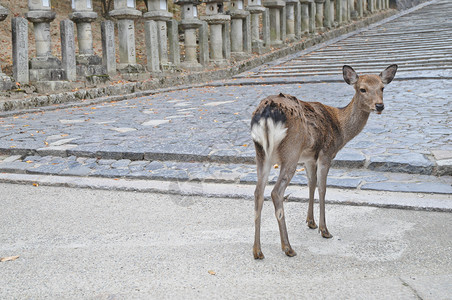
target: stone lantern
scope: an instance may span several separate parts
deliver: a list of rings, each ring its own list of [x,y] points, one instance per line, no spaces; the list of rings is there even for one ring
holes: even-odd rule
[[[197,6],[201,3],[197,0],[176,0],[175,4],[181,6],[181,20],[179,26],[184,32],[184,39],[185,57],[183,62],[181,62],[181,67],[185,69],[192,70],[201,70],[203,66],[208,61],[201,61],[202,55],[200,57],[200,61],[198,61],[197,54],[197,44],[196,31],[202,28],[204,22],[198,19],[198,15]],[[208,41],[201,41],[203,34],[200,33],[200,52],[203,52],[205,47],[202,42],[206,43]]]
[[[221,66],[226,65],[227,61],[230,57],[229,31],[231,16],[224,14],[224,7],[223,0],[205,0],[206,6],[206,16],[201,16],[201,20],[205,21],[209,24],[210,28],[210,62],[216,65]]]
[[[158,53],[158,56],[152,60],[158,62],[152,66],[150,71],[158,71],[160,68],[165,69],[169,69],[168,48],[168,28],[167,23],[171,21],[173,17],[172,13],[168,12],[167,0],[146,0],[148,9],[148,12],[143,14],[144,19],[147,20],[146,27],[155,26],[155,30],[157,31],[157,36],[151,36],[153,31],[149,28],[145,31],[147,32],[146,37],[148,47],[156,47],[157,51],[148,50],[148,57],[154,53]],[[171,33],[170,40],[178,37],[173,37]],[[151,43],[154,41],[158,43]]]
[[[272,46],[277,46],[282,45],[286,37],[286,4],[284,0],[263,0],[264,7],[269,8],[270,20],[270,42]]]
[[[269,22],[265,19],[268,19],[268,13],[266,13],[267,9],[262,6],[262,0],[249,0],[246,10],[250,12],[251,16],[251,29],[252,51],[261,54],[265,52],[264,44],[267,49],[269,45]],[[261,14],[263,14],[263,24],[262,28],[263,32],[264,40],[260,40],[260,23],[259,19]]]
[[[242,59],[248,57],[251,51],[251,35],[250,12],[245,10],[243,0],[232,0],[231,3],[230,9],[228,13],[231,17],[231,30],[230,34],[231,48],[231,54],[237,59]]]
[[[3,90],[8,90],[12,88],[12,82],[10,78],[3,73],[2,74],[1,66],[0,68],[0,91]],[[8,15],[8,10],[1,5],[0,6],[0,22],[1,22],[6,19],[6,18]]]
[[[77,74],[80,76],[101,75],[105,73],[102,67],[102,59],[98,56],[94,54],[93,43],[92,28],[91,23],[97,19],[97,13],[93,11],[92,0],[72,0],[72,13],[68,15],[70,19],[76,23],[78,43],[78,56],[76,57],[77,65]]]
[[[117,20],[118,27],[119,49],[119,55],[120,61],[117,67],[121,73],[139,73],[145,71],[142,66],[137,64],[136,59],[135,31],[134,20],[141,17],[142,13],[136,9],[135,0],[114,0],[114,10],[110,11],[109,15],[113,18]]]
[[[29,22],[33,22],[36,48],[36,57],[30,61],[30,81],[47,81],[60,80],[64,78],[64,72],[61,68],[61,62],[51,54],[51,46],[50,23],[56,18],[56,13],[51,10],[51,4],[50,0],[28,0],[29,11],[25,15]]]

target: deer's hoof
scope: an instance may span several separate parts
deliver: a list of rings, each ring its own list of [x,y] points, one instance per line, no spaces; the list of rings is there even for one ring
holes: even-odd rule
[[[253,254],[255,259],[260,259],[260,260],[264,259],[264,256],[261,250],[259,250],[253,249]]]
[[[323,238],[331,238],[334,236],[330,234],[326,228],[325,229],[321,229],[320,231]]]
[[[305,221],[307,222],[309,228],[312,229],[316,229],[318,227],[315,222],[314,220],[309,220]]]
[[[297,253],[291,248],[286,248],[284,251],[287,256],[292,257],[297,255]]]

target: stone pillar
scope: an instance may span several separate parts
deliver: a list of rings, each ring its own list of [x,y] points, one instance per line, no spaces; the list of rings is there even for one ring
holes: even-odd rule
[[[108,75],[112,76],[116,75],[116,62],[115,41],[114,22],[107,20],[101,23],[102,48],[102,64],[104,68]]]
[[[250,12],[245,10],[243,0],[232,0],[231,4],[230,9],[228,13],[231,17],[231,25],[230,36],[231,54],[234,58],[239,60],[248,58],[251,52],[251,35]]]
[[[316,32],[316,24],[315,20],[316,12],[316,6],[314,0],[312,0],[310,6],[309,5],[310,10],[309,13],[310,17],[309,21],[310,29],[310,33],[315,34]]]
[[[262,5],[261,0],[249,0],[246,10],[250,12],[251,18],[250,22],[251,32],[251,42],[252,52],[262,54],[269,50],[268,45],[265,47],[263,39],[261,39],[260,28],[260,15],[264,13],[266,9]],[[263,31],[269,32],[269,28],[262,28],[262,32]],[[263,26],[265,22],[262,22]],[[265,18],[262,16],[263,20]]]
[[[51,47],[50,24],[55,18],[56,14],[55,12],[51,11],[51,5],[50,0],[28,0],[29,11],[25,15],[29,22],[33,22],[36,48],[36,57],[30,61],[30,81],[34,82],[41,81],[56,81],[64,79],[64,70],[61,69],[61,62],[51,54]]]
[[[300,12],[300,4],[299,0],[285,0],[286,4],[286,36],[288,40],[293,41],[298,38],[300,38],[301,33],[300,35],[301,30],[300,25],[301,21]]]
[[[269,8],[270,26],[270,44],[273,46],[277,46],[282,45],[285,39],[286,31],[285,9],[286,3],[282,0],[264,0],[264,7]]]
[[[373,13],[375,12],[375,0],[367,0],[367,4],[368,4],[367,8],[368,12],[372,14]]]
[[[29,84],[29,72],[28,49],[28,23],[26,19],[21,17],[17,17],[12,19],[12,40],[13,62],[13,77],[15,81],[21,84]]]
[[[363,17],[364,15],[364,0],[357,0],[356,7],[356,18],[359,19]]]
[[[229,39],[229,35],[224,28],[228,28],[231,18],[229,15],[225,15],[223,9],[223,0],[205,0],[207,5],[206,6],[206,15],[201,17],[201,19],[209,24],[210,30],[210,43],[209,48],[210,58],[210,62],[218,66],[223,66],[228,64],[227,60],[230,55],[227,43],[224,42]]]
[[[77,75],[82,77],[96,75],[102,75],[106,73],[105,69],[102,65],[102,59],[98,56],[94,54],[93,44],[92,27],[91,23],[97,19],[97,13],[93,12],[92,0],[72,0],[72,12],[69,16],[69,19],[75,22],[77,28],[78,50],[78,55],[76,56],[77,66]]]
[[[343,24],[344,24],[345,20],[343,13],[344,11],[343,7],[344,3],[343,0],[335,0],[336,6],[336,21],[339,27],[340,26]],[[372,0],[367,0],[370,1]]]
[[[198,47],[196,40],[197,30],[199,30],[200,40],[199,48],[201,57],[206,54],[205,46],[207,42],[206,37],[201,36],[208,33],[199,29],[203,26],[203,22],[198,19],[197,6],[200,2],[197,0],[176,0],[174,3],[181,6],[181,19],[179,26],[184,32],[184,40],[185,56],[180,65],[183,69],[192,70],[202,70],[203,66],[198,59],[197,51]],[[208,64],[208,59],[202,59],[204,64]]]
[[[138,64],[137,65],[136,56],[135,31],[134,20],[141,17],[142,13],[136,9],[135,0],[114,0],[114,10],[110,11],[109,15],[113,18],[117,20],[119,44],[119,55],[120,61],[116,68],[123,74],[132,73],[140,73],[144,72],[144,67]]]
[[[332,1],[333,1],[334,4],[334,0],[329,0],[325,0],[324,9],[324,18],[323,25],[325,28],[326,29],[330,29],[333,27],[334,19],[334,14],[333,16],[334,10],[334,6],[332,10]]]
[[[167,0],[146,0],[147,2],[148,12],[143,15],[146,20],[155,22],[154,26],[152,22],[146,22],[146,27],[148,28],[146,31],[146,42],[149,47],[147,47],[148,60],[150,55],[157,54],[158,66],[148,71],[157,71],[170,69],[178,59],[170,62],[168,52],[168,41],[176,39],[178,37],[171,37],[175,32],[168,32],[168,23],[173,19],[173,14],[168,11],[167,4]],[[154,31],[150,29],[155,26],[156,32],[155,38],[148,35]],[[151,48],[153,47],[157,47],[156,51]],[[150,41],[155,39],[156,43]],[[154,60],[156,58],[150,58]]]
[[[324,31],[324,26],[323,28],[324,20],[324,6],[325,0],[315,0],[316,11],[315,18],[316,28],[321,31]]]
[[[65,72],[65,79],[71,81],[75,81],[77,76],[76,69],[75,41],[74,32],[74,23],[67,19],[60,22],[61,39],[62,61],[62,67]]]
[[[309,24],[310,20],[310,16],[309,15],[310,9],[309,9],[311,2],[310,0],[300,0],[301,10],[301,30],[303,35],[305,35],[309,34],[309,30],[310,26]]]
[[[0,66],[0,91],[4,90],[8,90],[12,88],[13,85],[11,79],[3,73]],[[8,15],[8,10],[2,6],[0,4],[0,22],[4,21]]]

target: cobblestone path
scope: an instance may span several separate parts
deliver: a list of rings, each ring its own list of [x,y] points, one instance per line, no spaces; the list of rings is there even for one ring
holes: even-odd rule
[[[250,115],[261,98],[271,94],[288,93],[306,101],[318,101],[335,106],[345,106],[353,97],[353,89],[340,79],[342,63],[352,65],[359,72],[379,72],[392,63],[398,63],[400,68],[396,78],[385,90],[385,112],[381,115],[371,115],[365,129],[338,154],[328,183],[332,187],[452,194],[452,137],[451,58],[444,54],[452,51],[452,40],[444,37],[451,35],[452,25],[448,14],[452,5],[449,1],[435,1],[423,7],[353,35],[348,35],[313,51],[305,51],[265,67],[244,74],[232,80],[213,83],[209,86],[178,90],[127,100],[23,114],[0,119],[0,154],[0,172],[59,175],[112,177],[249,183],[255,183],[254,150],[249,132]],[[301,166],[292,184],[306,185],[305,174]],[[314,83],[302,83],[308,74]],[[272,181],[279,172],[275,168]],[[372,60],[363,59],[372,55]]]

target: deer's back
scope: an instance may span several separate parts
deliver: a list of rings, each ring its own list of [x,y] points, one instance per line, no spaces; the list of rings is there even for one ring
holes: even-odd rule
[[[293,148],[298,143],[301,150],[300,154],[305,153],[313,154],[316,158],[322,149],[324,153],[334,157],[337,151],[335,149],[341,148],[343,142],[343,138],[340,125],[338,118],[338,109],[318,102],[307,102],[299,100],[293,96],[282,94],[277,95],[273,95],[263,99],[253,114],[251,126],[262,118],[273,118],[275,122],[283,122],[288,130],[286,136],[281,143],[280,148],[284,149],[286,145]]]

